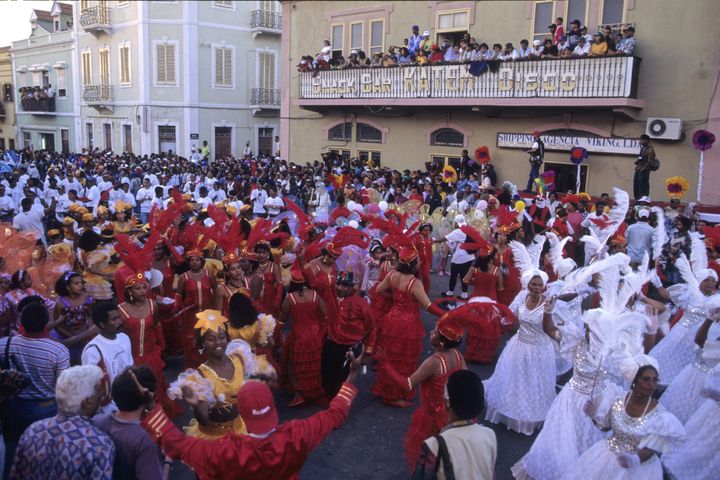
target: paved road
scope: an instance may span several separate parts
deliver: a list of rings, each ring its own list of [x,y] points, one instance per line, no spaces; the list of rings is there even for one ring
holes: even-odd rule
[[[417,407],[419,399],[412,408],[400,409],[386,406],[368,392],[374,380],[374,375],[370,369],[367,375],[360,378],[358,385],[360,392],[344,425],[328,437],[318,449],[310,455],[300,476],[302,480],[320,479],[371,480],[409,478],[410,471],[404,460],[402,442],[413,412]],[[504,426],[486,424],[496,432],[498,443],[498,457],[496,467],[496,480],[513,479],[509,468],[530,449],[534,436],[530,437],[507,430]],[[289,397],[285,392],[277,392],[276,399],[281,421],[297,418],[304,418],[318,411],[317,407],[298,407],[290,409],[286,407]],[[194,474],[184,465],[176,461],[170,479],[175,480],[194,479]],[[446,290],[448,279],[433,274],[431,298],[436,298]],[[472,364],[468,367],[485,380],[493,373],[494,365]],[[180,370],[181,362],[179,358],[169,360],[168,376],[174,378]],[[433,327],[436,317],[423,312],[422,319],[428,333]],[[186,425],[190,418],[187,414],[176,421],[177,425]],[[426,337],[424,358],[432,353]]]

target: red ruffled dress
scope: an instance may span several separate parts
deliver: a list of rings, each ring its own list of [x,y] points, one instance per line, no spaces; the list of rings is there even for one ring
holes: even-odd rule
[[[212,276],[205,270],[203,270],[204,274],[200,280],[196,280],[191,277],[189,272],[183,273],[184,291],[183,309],[195,304],[196,308],[189,308],[182,316],[181,330],[183,339],[182,345],[185,362],[185,368],[196,368],[205,361],[204,357],[198,350],[196,342],[196,335],[194,326],[197,322],[196,314],[204,310],[214,308],[213,304],[214,300],[212,289]]]
[[[321,360],[324,341],[324,333],[321,329],[321,325],[325,323],[324,318],[319,305],[317,292],[312,291],[312,299],[308,302],[299,302],[297,292],[289,294],[290,304],[291,330],[285,346],[288,350],[291,373],[295,380],[296,388],[305,400],[322,397],[324,393],[321,376]]]
[[[413,277],[403,291],[392,287],[392,306],[387,314],[382,333],[382,337],[377,344],[386,352],[387,360],[399,374],[408,377],[417,369],[422,351],[425,332],[423,325],[420,319],[420,307],[411,291],[412,286],[417,279]],[[401,400],[411,400],[415,395],[414,391],[408,392],[401,389],[393,382],[385,367],[381,365],[376,377],[376,381],[372,389],[373,394],[380,397],[386,402]]]
[[[439,433],[448,424],[448,415],[445,406],[445,396],[444,391],[449,375],[461,368],[462,360],[458,351],[453,349],[457,367],[451,370],[445,358],[438,352],[433,355],[441,364],[441,374],[426,380],[420,386],[420,406],[412,415],[410,425],[404,439],[404,446],[407,460],[412,469],[415,465],[420,455],[422,444],[426,439]]]
[[[161,325],[155,321],[156,317],[157,307],[154,300],[150,300],[150,312],[145,318],[136,318],[127,311],[124,303],[118,306],[123,319],[123,330],[128,336],[131,342],[133,360],[135,365],[147,365],[153,372],[158,382],[156,390],[157,399],[169,416],[179,416],[182,412],[182,407],[168,398],[166,392],[168,387],[163,374],[165,364],[161,356],[164,345]]]
[[[386,317],[392,306],[392,297],[384,294],[378,294],[375,289],[383,280],[386,276],[394,271],[394,267],[387,261],[382,263],[377,281],[373,287],[368,293],[371,301],[373,316],[373,321],[375,328],[372,341],[368,343],[369,351],[374,351],[375,347],[380,344],[380,340],[382,337],[382,330]]]
[[[415,247],[418,251],[419,261],[419,270],[420,278],[423,284],[425,291],[429,293],[431,286],[431,280],[430,273],[432,265],[432,258],[433,254],[432,250],[433,242],[432,238],[421,235],[415,235],[413,238]]]
[[[276,318],[278,318],[282,301],[282,285],[277,285],[274,272],[278,266],[270,261],[268,269],[261,271],[263,278],[263,288],[258,303],[261,312],[272,315]]]
[[[520,279],[521,275],[519,271],[515,266],[511,249],[508,247],[506,251],[496,259],[496,265],[502,268],[503,265],[507,267],[508,273],[503,280],[503,290],[497,292],[497,298],[498,302],[506,306],[510,305],[522,288]]]
[[[473,328],[478,326],[474,322],[466,326],[468,333],[466,342],[466,348],[464,354],[465,360],[481,363],[491,363],[499,345],[501,333],[501,316],[498,314],[496,319],[482,323],[483,328]],[[483,296],[497,301],[498,297],[497,284],[498,275],[500,274],[499,267],[493,267],[492,272],[483,272],[475,268],[474,279],[474,287],[471,297]]]
[[[308,286],[317,292],[324,302],[326,307],[327,319],[336,318],[338,314],[338,303],[336,288],[336,283],[337,271],[333,265],[332,273],[328,273],[312,265],[304,271]],[[327,329],[327,320],[322,318],[321,329],[321,334],[324,336]]]
[[[182,353],[183,338],[182,333],[173,322],[172,311],[160,312],[164,339],[165,339],[165,351],[166,355],[174,355]],[[158,269],[163,275],[160,296],[173,298],[174,271],[170,259],[163,259],[161,267],[153,264],[153,268]]]

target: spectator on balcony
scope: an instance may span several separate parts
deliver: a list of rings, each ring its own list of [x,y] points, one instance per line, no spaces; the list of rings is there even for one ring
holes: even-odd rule
[[[636,38],[634,37],[635,29],[633,26],[629,26],[623,30],[623,38],[618,42],[617,47],[617,53],[626,55],[630,56],[633,55],[636,44]]]
[[[589,56],[603,56],[607,55],[608,51],[608,45],[602,32],[597,31],[594,36],[593,43],[590,48]]]
[[[48,100],[49,110],[54,112],[55,108],[55,90],[52,84],[47,84],[49,85],[45,88],[44,93]]]
[[[609,25],[603,28],[603,34],[608,47],[607,50],[607,54],[616,54],[616,48],[617,41],[616,34]]]
[[[419,45],[418,50],[423,50],[427,56],[431,50],[432,41],[430,38],[430,32],[428,31],[424,31]]]
[[[489,51],[489,46],[485,43],[481,43],[478,48],[478,50],[476,54],[475,55],[475,59],[478,61],[484,61],[489,60],[493,53]]]
[[[579,20],[575,18],[570,24],[570,30],[566,34],[568,43],[573,49],[578,45],[578,40],[581,36],[580,29],[581,24]]]
[[[377,52],[373,54],[373,56],[372,61],[370,65],[372,67],[381,67],[383,66],[382,57],[380,53]]]
[[[565,46],[561,51],[559,57],[564,59],[573,57],[573,51],[570,46]]]
[[[459,46],[449,46],[445,52],[444,59],[447,62],[453,62],[451,63],[458,62],[460,59],[459,50]]]
[[[409,52],[408,48],[404,47],[400,47],[400,54],[398,55],[397,64],[400,65],[408,65],[411,63],[412,59]]]
[[[557,58],[559,55],[558,47],[554,44],[552,39],[546,38],[544,42],[544,46],[540,56],[543,58]]]
[[[580,28],[580,32],[581,36],[585,38],[587,44],[589,45],[592,43],[593,37],[588,31],[587,26],[583,26]]]
[[[359,66],[364,67],[370,65],[370,61],[367,56],[365,52],[362,50],[358,50],[358,60]]]
[[[394,56],[389,53],[387,53],[383,55],[382,64],[383,67],[389,67],[396,66],[397,64],[395,60]]]
[[[578,42],[576,46],[573,51],[573,55],[578,56],[587,56],[590,51],[590,45],[586,41],[584,37],[580,36],[577,40]]]
[[[420,45],[422,38],[419,34],[419,25],[412,25],[412,33],[408,40],[407,46],[409,53],[415,55]]]
[[[323,60],[328,63],[330,63],[332,55],[332,49],[331,45],[330,40],[326,39],[324,41],[324,45],[320,51],[321,52],[317,55]]]
[[[554,44],[557,45],[561,42],[561,37],[565,34],[563,23],[564,19],[561,17],[557,17],[554,24],[555,25],[553,41]]]
[[[559,53],[560,51],[561,53],[564,49],[569,48],[572,53],[573,48],[571,47],[567,41],[567,36],[563,35],[560,40],[560,41],[557,45]]]
[[[543,42],[540,40],[537,39],[533,40],[533,45],[532,52],[530,52],[529,57],[532,58],[540,58],[542,54],[543,50]]]
[[[346,63],[345,69],[346,68],[358,68],[360,67],[360,63],[358,59],[358,54],[356,50],[352,50],[350,55]]]
[[[518,54],[514,47],[512,43],[506,43],[505,47],[502,51],[498,57],[498,60],[505,61],[510,61],[515,60],[519,58]]]
[[[439,46],[435,44],[433,44],[431,50],[432,50],[432,54],[430,56],[429,61],[431,64],[435,64],[440,63],[444,61],[444,55]]]
[[[420,49],[419,49],[416,56],[415,61],[418,65],[424,65],[428,64],[429,59],[424,50]]]
[[[488,55],[488,60],[499,60],[499,58],[502,53],[502,46],[500,43],[497,43],[493,44],[492,50]]]
[[[392,58],[393,62],[397,63],[397,58],[398,56],[396,51],[395,50],[396,47],[394,46],[390,46],[388,51],[388,55]]]
[[[527,39],[522,39],[520,42],[520,47],[521,48],[517,49],[518,58],[522,59],[529,58],[534,52],[534,48],[530,47]]]

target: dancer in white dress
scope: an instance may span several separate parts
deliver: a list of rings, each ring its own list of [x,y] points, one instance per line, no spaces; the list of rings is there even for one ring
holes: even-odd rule
[[[509,307],[519,320],[519,329],[516,335],[508,342],[499,358],[493,376],[484,382],[487,409],[486,420],[495,423],[504,423],[508,428],[530,436],[535,429],[541,426],[556,394],[555,389],[556,375],[554,339],[558,339],[560,335],[552,320],[555,298],[548,299],[542,294],[548,276],[536,268],[543,242],[536,242],[528,249],[518,242],[510,242],[518,269],[524,272],[521,279],[524,288]]]
[[[682,255],[676,259],[675,264],[686,283],[673,285],[666,289],[673,303],[684,310],[684,314],[677,324],[671,328],[670,333],[656,344],[649,354],[656,358],[663,374],[661,381],[663,385],[669,385],[682,370],[696,359],[694,336],[702,323],[707,318],[706,309],[706,303],[716,292],[716,285],[718,281],[718,275],[711,269],[707,269],[707,258],[704,242],[693,233],[691,263]]]
[[[669,412],[652,397],[657,387],[658,377],[657,369],[649,363],[657,363],[650,357],[645,356],[644,366],[638,368],[629,393],[610,388],[604,393],[605,401],[589,401],[585,409],[599,428],[612,431],[611,437],[606,440],[600,440],[582,454],[562,478],[566,480],[589,479],[626,480],[663,480],[663,469],[657,454],[662,455],[669,451],[685,434],[682,424]]]
[[[662,462],[673,478],[680,480],[710,480],[716,478],[720,469],[720,424],[720,366],[716,366],[705,387],[702,392],[703,402],[693,414],[685,425],[687,435],[685,441],[662,457]]]
[[[677,417],[684,425],[706,400],[700,393],[705,386],[709,376],[713,374],[720,374],[715,368],[720,362],[720,341],[707,338],[712,326],[718,329],[717,320],[720,316],[714,312],[713,319],[709,318],[703,321],[695,336],[697,358],[690,365],[686,366],[669,386],[660,398],[660,403]]]

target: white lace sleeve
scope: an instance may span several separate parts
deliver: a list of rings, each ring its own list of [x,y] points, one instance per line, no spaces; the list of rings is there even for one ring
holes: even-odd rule
[[[688,305],[690,301],[690,293],[686,284],[676,284],[666,288],[672,302],[679,307],[685,309]]]
[[[256,373],[257,369],[257,363],[250,344],[244,340],[240,339],[230,341],[225,350],[226,355],[231,356],[235,355],[239,357],[243,364],[245,378],[248,378]]]
[[[661,409],[656,415],[648,416],[645,427],[649,433],[639,442],[638,449],[647,448],[662,454],[665,453],[679,441],[683,439],[686,433],[684,428],[680,421],[671,413],[664,409],[662,405],[658,404],[656,408]]]

